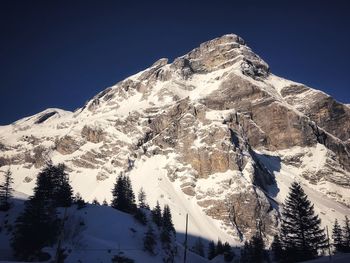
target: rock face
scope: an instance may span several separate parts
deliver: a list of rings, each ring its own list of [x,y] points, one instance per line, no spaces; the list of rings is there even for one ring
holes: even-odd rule
[[[72,154],[73,153],[80,148],[81,145],[71,136],[67,135],[61,138],[56,141],[56,151],[64,155]]]
[[[284,169],[295,171],[295,178],[302,180],[313,189],[341,203],[350,205],[349,189],[350,185],[350,108],[336,101],[327,95],[300,84],[279,78],[271,74],[268,65],[247,46],[242,38],[232,34],[208,41],[169,64],[167,59],[160,59],[149,68],[120,82],[96,95],[82,108],[72,113],[64,113],[58,110],[51,110],[0,128],[0,166],[16,165],[20,170],[33,165],[38,170],[49,156],[54,161],[65,161],[74,175],[75,190],[92,199],[90,187],[94,187],[102,200],[108,196],[116,175],[121,172],[132,175],[134,170],[145,165],[145,174],[148,168],[147,161],[163,156],[165,160],[156,170],[145,175],[150,177],[159,169],[163,169],[172,185],[162,189],[179,186],[182,195],[191,200],[210,218],[219,220],[226,232],[239,238],[248,238],[260,228],[268,236],[273,234],[278,225],[279,207],[283,197],[281,183],[275,174],[283,174]],[[88,179],[89,189],[83,187],[80,182]],[[316,161],[318,166],[311,166]]]
[[[104,137],[104,133],[101,129],[97,127],[97,128],[86,126],[84,126],[81,132],[82,137],[87,141],[95,143],[99,143],[99,142],[103,141]]]

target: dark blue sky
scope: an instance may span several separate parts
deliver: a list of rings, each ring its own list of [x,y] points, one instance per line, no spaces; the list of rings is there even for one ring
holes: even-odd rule
[[[0,115],[0,124],[8,124],[18,119],[38,112],[49,107],[57,107],[70,110],[80,107],[90,98],[103,89],[147,67],[159,58],[166,57],[171,60],[189,51],[205,41],[227,33],[236,33],[245,39],[249,46],[269,64],[273,73],[308,85],[326,92],[342,102],[350,103],[349,80],[350,50],[350,5],[345,1],[242,1],[203,1],[31,1],[1,0],[0,5],[0,86],[1,92]]]

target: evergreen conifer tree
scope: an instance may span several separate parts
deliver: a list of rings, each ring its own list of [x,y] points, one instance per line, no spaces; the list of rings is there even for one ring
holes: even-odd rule
[[[234,256],[234,252],[233,252],[231,247],[229,243],[227,242],[225,242],[223,246],[223,253],[225,262],[231,262],[233,260]]]
[[[97,199],[96,197],[95,197],[92,202],[93,205],[100,205],[100,204]]]
[[[296,181],[290,186],[290,191],[283,208],[281,230],[281,241],[283,249],[286,253],[287,257],[295,261],[309,260],[315,258],[318,254],[318,250],[326,247],[326,237],[323,229],[320,228],[321,221],[318,216],[314,214],[314,209],[300,185]]]
[[[198,237],[193,247],[193,251],[197,254],[203,257],[205,256],[204,253],[204,246],[201,238],[199,237]]]
[[[147,223],[147,217],[145,213],[141,208],[137,208],[134,215],[134,218],[143,225],[146,225]]]
[[[163,209],[163,213],[161,219],[161,228],[162,226],[161,234],[161,240],[163,244],[163,245],[166,249],[170,249],[170,244],[173,236],[173,234],[175,238],[175,229],[172,222],[172,218],[169,206],[167,205],[165,205]]]
[[[345,217],[343,231],[343,246],[344,252],[349,253],[350,251],[350,221],[348,217],[346,215]]]
[[[9,168],[5,173],[4,176],[4,180],[3,184],[0,185],[0,211],[7,211],[10,207],[10,200],[13,196],[13,190],[12,186],[13,180],[12,174]]]
[[[67,207],[71,205],[73,200],[72,195],[72,189],[69,183],[68,175],[65,171],[65,164],[59,164],[56,166],[50,163],[38,174],[36,185],[34,191],[33,199],[43,199],[51,202],[54,207]]]
[[[56,214],[55,208],[53,207],[51,202],[47,202],[47,200],[35,198],[37,199],[32,198],[25,203],[25,208],[21,215],[17,218],[14,230],[11,244],[17,259],[22,260],[29,260],[37,258],[43,247],[53,244],[57,238],[59,229],[59,221]]]
[[[108,206],[108,201],[107,203],[106,199],[104,199],[102,205],[104,206]]]
[[[154,249],[156,244],[156,240],[155,235],[153,229],[151,225],[149,225],[147,232],[145,234],[143,241],[144,249],[153,255],[154,255]]]
[[[210,241],[208,245],[208,259],[210,260],[216,257],[216,246],[214,241]]]
[[[163,247],[168,248],[169,248],[169,245],[171,241],[171,234],[166,228],[162,227],[160,235],[160,238],[163,245]]]
[[[171,208],[167,205],[165,205],[163,209],[162,221],[162,225],[167,231],[175,233],[175,229],[172,221],[172,217],[170,209]]]
[[[126,188],[126,192],[127,208],[127,212],[131,213],[135,212],[136,208],[137,208],[135,200],[135,195],[133,191],[131,181],[129,177],[130,176],[124,176],[124,179]]]
[[[216,255],[218,255],[223,254],[224,250],[223,245],[221,240],[219,239],[217,243],[216,250]]]
[[[86,202],[83,199],[79,192],[77,193],[76,194],[73,201],[74,201],[74,202],[77,206],[78,211],[79,210],[85,207],[86,206]]]
[[[142,187],[141,187],[140,191],[138,193],[138,202],[139,208],[145,209],[149,207],[148,206],[146,202],[146,195]]]
[[[72,201],[72,190],[69,184],[68,176],[65,172],[65,165],[59,165],[55,166],[50,163],[37,175],[36,185],[34,189],[34,195],[25,203],[25,207],[21,215],[17,218],[11,244],[14,250],[16,257],[22,260],[28,260],[38,258],[41,248],[48,245],[52,245],[55,241],[57,237],[59,229],[59,220],[56,213],[56,207],[61,206],[69,206]]]
[[[246,241],[245,241],[243,249],[241,251],[241,255],[240,262],[244,263],[248,263],[253,262],[252,259],[252,246],[250,242]]]
[[[262,238],[259,232],[257,232],[251,239],[248,243],[248,241],[245,242],[244,248],[241,255],[241,262],[254,262],[259,263],[263,262],[268,261],[268,255],[264,248],[265,248],[264,240]]]
[[[274,237],[273,241],[271,245],[271,248],[275,261],[279,262],[281,261],[283,252],[281,242],[279,237],[280,236],[276,234]]]
[[[126,189],[125,182],[121,173],[117,178],[114,188],[112,192],[113,197],[111,205],[113,208],[123,211],[127,210],[126,209]]]
[[[131,213],[135,212],[136,207],[135,202],[135,197],[132,188],[131,182],[129,177],[121,174],[117,177],[117,180],[114,186],[114,188],[112,192],[113,198],[111,206],[114,208],[127,213]]]
[[[266,254],[264,241],[260,234],[258,232],[257,234],[253,236],[250,242],[251,244],[252,249],[251,253],[253,262],[260,263],[260,262],[264,262],[267,258],[267,254]]]
[[[63,164],[59,164],[56,166],[54,166],[56,171],[55,175],[57,179],[57,184],[54,195],[55,202],[55,206],[58,207],[68,207],[72,205],[73,199],[73,191],[71,186],[69,182],[69,176],[66,171],[66,166]]]
[[[153,222],[158,226],[156,227],[160,227],[162,224],[162,213],[158,200],[155,207],[152,211],[152,218]]]
[[[337,220],[336,218],[333,227],[332,234],[333,244],[336,252],[342,252],[344,250],[343,247],[343,239],[342,230]]]

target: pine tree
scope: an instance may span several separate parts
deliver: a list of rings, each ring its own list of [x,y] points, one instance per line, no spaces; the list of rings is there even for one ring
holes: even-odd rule
[[[290,191],[283,208],[281,230],[281,242],[284,250],[287,254],[287,257],[293,260],[298,261],[313,259],[318,255],[318,250],[326,247],[326,237],[323,229],[320,228],[321,222],[318,216],[314,214],[314,209],[300,185],[295,182],[290,186]]]
[[[165,205],[163,210],[162,221],[162,225],[167,231],[175,233],[175,229],[172,221],[172,217],[170,209],[171,208],[167,205]]]
[[[146,225],[147,223],[147,217],[145,213],[141,208],[137,208],[134,215],[134,218],[143,225]]]
[[[152,211],[152,218],[153,222],[158,226],[156,227],[161,227],[162,223],[162,213],[158,200],[155,207]]]
[[[54,168],[56,168],[56,172],[55,176],[57,177],[57,182],[56,191],[54,195],[56,208],[57,207],[68,207],[72,205],[73,199],[73,191],[71,186],[70,185],[69,180],[69,176],[66,171],[66,166],[63,164],[59,164]]]
[[[279,262],[281,261],[283,252],[281,242],[279,237],[280,236],[276,234],[274,237],[273,241],[271,245],[271,249],[274,256],[275,261]]]
[[[95,197],[92,202],[93,205],[100,205],[100,204],[97,199],[96,197]]]
[[[154,249],[156,244],[156,240],[155,235],[153,229],[151,225],[150,224],[143,240],[144,249],[153,255],[154,255]]]
[[[346,215],[345,217],[343,231],[343,248],[346,253],[350,252],[350,221],[348,217]]]
[[[252,246],[250,242],[246,241],[245,241],[243,249],[241,251],[241,255],[240,262],[244,263],[248,263],[253,262],[252,259]]]
[[[265,245],[263,240],[260,234],[258,232],[257,234],[253,236],[250,242],[251,244],[252,249],[251,253],[253,262],[260,263],[260,262],[264,262],[266,259],[267,258],[265,250]]]
[[[73,202],[77,205],[77,209],[79,210],[85,207],[86,206],[86,202],[83,199],[79,192],[77,193],[76,194],[73,200]]]
[[[54,207],[67,207],[71,205],[73,200],[72,195],[72,189],[69,183],[68,175],[65,171],[66,168],[64,164],[59,164],[56,166],[50,163],[38,174],[36,185],[34,191],[33,199],[44,199],[50,201]]]
[[[208,259],[210,260],[216,257],[216,246],[214,241],[210,241],[208,245]]]
[[[257,232],[251,239],[250,241],[246,241],[244,247],[244,248],[241,252],[241,262],[254,262],[259,263],[263,262],[268,261],[268,255],[264,248],[265,248],[265,246],[264,241],[259,232]]]
[[[22,260],[28,260],[37,258],[42,248],[53,244],[57,238],[59,227],[59,221],[56,214],[55,208],[53,208],[52,203],[46,200],[37,198],[35,199],[32,198],[25,203],[25,208],[21,215],[17,218],[11,244],[17,259]]]
[[[108,201],[107,203],[106,199],[104,199],[102,205],[104,206],[108,206]]]
[[[216,255],[224,254],[223,253],[224,251],[222,241],[219,239],[217,243],[216,250]]]
[[[164,247],[168,248],[171,241],[171,234],[166,228],[162,227],[161,231],[160,236],[161,241]]]
[[[199,237],[198,237],[193,247],[193,251],[197,254],[203,257],[205,256],[204,253],[204,246],[201,238]]]
[[[229,243],[227,242],[225,242],[223,246],[223,253],[225,262],[231,262],[233,260],[234,256],[234,252],[233,252],[231,247]]]
[[[132,188],[131,182],[129,177],[128,176],[124,176],[120,174],[117,178],[117,180],[114,186],[114,188],[112,192],[113,198],[111,206],[114,208],[127,213],[131,213],[135,212],[136,207],[135,202],[135,197]]]
[[[332,233],[333,244],[336,252],[340,252],[344,251],[343,245],[343,241],[342,230],[336,218],[335,220]]]
[[[163,211],[163,213],[161,219],[161,228],[162,226],[161,235],[161,240],[163,244],[163,247],[170,249],[170,245],[173,235],[172,235],[173,233],[175,237],[175,229],[172,222],[172,218],[169,206],[167,205],[165,205]]]
[[[131,213],[135,212],[136,208],[137,208],[135,200],[135,195],[133,191],[131,182],[129,176],[124,176],[124,179],[126,188],[126,192],[127,208],[127,212]]]
[[[138,193],[138,202],[139,208],[145,209],[149,207],[148,206],[146,202],[146,195],[142,187],[141,187],[140,191]]]
[[[13,190],[12,186],[13,180],[11,171],[9,169],[5,172],[4,176],[4,180],[3,184],[0,185],[0,211],[7,211],[10,207],[11,205],[10,200],[13,196]]]
[[[69,184],[68,176],[65,172],[65,166],[62,164],[55,166],[50,163],[38,174],[33,196],[25,203],[25,208],[21,215],[17,218],[12,240],[11,244],[14,250],[16,257],[22,260],[28,260],[37,258],[41,252],[40,250],[45,246],[52,245],[57,238],[59,229],[59,220],[56,214],[56,207],[62,207],[71,205],[72,201],[72,190]]]
[[[112,193],[113,197],[111,205],[114,208],[122,211],[126,210],[126,190],[125,181],[123,180],[123,176],[120,174],[117,178],[114,188]]]

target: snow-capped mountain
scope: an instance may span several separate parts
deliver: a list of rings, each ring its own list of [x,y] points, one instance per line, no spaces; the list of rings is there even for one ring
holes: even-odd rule
[[[31,195],[37,173],[49,158],[55,163],[63,162],[68,166],[73,189],[87,199],[110,200],[112,188],[116,178],[121,172],[130,175],[136,193],[142,186],[152,207],[158,201],[162,204],[168,204],[172,211],[176,229],[180,233],[185,231],[184,216],[189,213],[189,234],[211,240],[219,239],[235,244],[255,233],[259,226],[268,237],[274,233],[278,224],[280,205],[284,200],[291,182],[300,181],[322,219],[323,225],[331,225],[334,219],[350,214],[350,108],[322,92],[276,76],[271,73],[268,65],[246,45],[243,39],[232,33],[204,43],[170,63],[164,58],[157,61],[150,67],[102,91],[73,113],[59,109],[49,109],[0,128],[0,170],[5,171],[10,167],[15,179],[14,188],[19,192]]]

